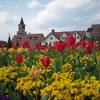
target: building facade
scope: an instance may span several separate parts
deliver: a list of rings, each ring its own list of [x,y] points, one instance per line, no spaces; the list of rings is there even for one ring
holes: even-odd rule
[[[58,41],[65,41],[66,38],[70,35],[71,35],[76,39],[76,43],[78,43],[82,40],[83,40],[87,39],[91,41],[95,41],[100,43],[100,24],[94,24],[89,28],[88,28],[87,32],[83,30],[84,31],[68,31],[56,32],[53,28],[52,30],[44,39],[44,37],[43,33],[38,33],[34,34],[28,33],[27,35],[27,32],[25,30],[25,25],[23,19],[22,17],[18,26],[18,28],[17,35],[14,35],[14,36],[12,40],[13,43],[19,44],[20,47],[22,47],[22,44],[23,40],[27,39],[29,42],[31,48],[34,48],[36,45],[41,44],[46,46],[50,45],[48,46],[52,46]]]
[[[41,44],[44,39],[44,37],[43,33],[38,33],[34,34],[28,33],[27,35],[27,32],[25,30],[25,25],[23,19],[24,18],[21,18],[20,23],[18,26],[18,28],[17,35],[14,35],[13,39],[12,37],[12,42],[18,44],[21,48],[22,46],[22,44],[23,40],[27,39],[29,42],[31,48],[34,48],[36,45]]]
[[[55,32],[54,28],[46,37],[44,40],[42,44],[48,46],[49,45],[53,46],[57,41],[63,41],[64,42],[69,35],[72,35],[74,38],[75,36],[76,42],[77,43],[86,38],[86,31],[67,31],[59,32]]]
[[[92,24],[94,25],[90,25],[92,26],[88,28],[87,33],[87,39],[88,37],[90,41],[94,41],[98,43],[100,43],[100,24]]]

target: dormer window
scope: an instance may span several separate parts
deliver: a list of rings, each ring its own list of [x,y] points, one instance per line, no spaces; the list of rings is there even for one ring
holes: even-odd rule
[[[76,37],[76,34],[74,32],[73,37]]]
[[[64,38],[65,37],[62,37],[62,41]]]

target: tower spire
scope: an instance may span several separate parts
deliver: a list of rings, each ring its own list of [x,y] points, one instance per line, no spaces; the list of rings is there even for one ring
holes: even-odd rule
[[[25,30],[25,26],[22,16],[21,18],[19,26],[18,24],[18,29],[17,34],[26,34]]]
[[[20,24],[24,24],[23,17],[21,17]]]

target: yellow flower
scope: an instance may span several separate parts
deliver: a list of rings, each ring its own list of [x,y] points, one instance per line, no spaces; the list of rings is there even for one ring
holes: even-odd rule
[[[38,80],[36,85],[38,86],[36,87],[40,87],[42,85],[42,81],[40,80]]]
[[[19,53],[21,53],[25,50],[22,48],[18,48],[17,51]]]
[[[31,69],[30,73],[28,74],[32,76],[32,79],[36,79],[40,77],[40,72],[38,68],[34,66],[31,68]]]
[[[75,100],[84,100],[84,97],[81,93],[80,95],[76,95],[74,99]]]
[[[95,58],[100,59],[100,55],[99,55]]]
[[[15,52],[15,49],[11,48],[8,50],[10,53]]]
[[[23,94],[24,96],[28,94],[27,93],[24,89]]]
[[[64,97],[63,96],[60,92],[61,91],[56,90],[52,91],[52,94],[50,95],[54,96],[59,100],[60,100]]]
[[[6,52],[7,50],[6,46],[5,48],[4,46],[3,51]]]
[[[72,67],[71,64],[67,63],[63,65],[62,68],[62,72],[67,72],[72,71]]]
[[[96,79],[95,75],[94,77],[93,75],[90,79],[91,81],[95,81]]]

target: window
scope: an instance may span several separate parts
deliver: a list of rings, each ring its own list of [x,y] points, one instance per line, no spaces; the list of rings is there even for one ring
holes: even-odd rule
[[[45,42],[45,46],[49,45],[47,44],[49,43]]]
[[[21,41],[17,40],[16,41],[17,46],[19,46],[20,42]]]
[[[51,46],[51,42],[49,42],[50,47]]]
[[[54,38],[51,37],[50,39],[52,40]]]
[[[64,41],[66,39],[63,37],[61,37],[61,40]]]
[[[64,38],[65,37],[62,37],[62,41]]]
[[[55,45],[55,42],[53,42],[53,45]]]
[[[79,36],[76,38],[79,39]]]

